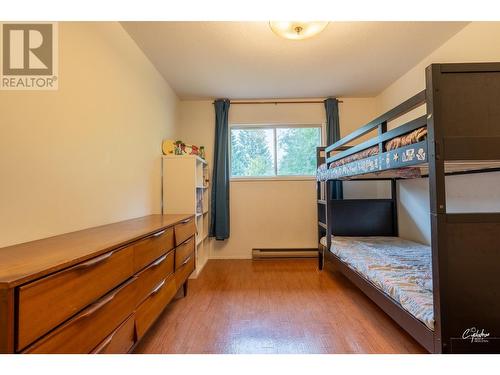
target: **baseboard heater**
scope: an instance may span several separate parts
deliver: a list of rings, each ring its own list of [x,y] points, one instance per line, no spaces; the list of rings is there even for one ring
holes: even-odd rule
[[[288,248],[253,248],[252,251],[252,259],[256,260],[260,259],[281,258],[318,258],[318,248],[294,248],[296,249]]]

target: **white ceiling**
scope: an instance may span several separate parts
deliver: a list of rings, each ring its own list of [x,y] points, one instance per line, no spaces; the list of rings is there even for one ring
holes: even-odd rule
[[[181,99],[196,99],[225,97],[233,99],[268,98],[307,98],[331,96],[350,97],[372,96],[377,94],[465,26],[466,22],[331,22],[322,33],[310,39],[299,41],[293,41],[280,38],[271,31],[267,22],[122,22],[123,26],[165,78]]]

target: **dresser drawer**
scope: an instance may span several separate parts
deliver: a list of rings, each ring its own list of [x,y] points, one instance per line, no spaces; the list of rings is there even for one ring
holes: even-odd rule
[[[176,248],[175,253],[175,269],[178,270],[187,258],[193,254],[195,249],[195,238],[194,236]]]
[[[177,289],[181,287],[195,268],[195,257],[193,253],[191,256],[186,259],[180,264],[175,273],[176,287]]]
[[[135,316],[131,315],[126,321],[121,324],[118,328],[99,344],[91,353],[94,354],[121,354],[128,353],[135,343]]]
[[[196,231],[195,222],[194,216],[190,218],[185,220],[180,223],[175,225],[174,230],[175,228],[175,242],[176,246],[178,246],[190,237],[194,235]]]
[[[129,280],[91,305],[71,319],[28,348],[25,353],[88,353],[100,343],[118,327],[127,317],[131,315],[135,307],[137,280],[135,277]]]
[[[133,274],[133,251],[132,246],[109,252],[72,267],[26,285],[19,288],[19,297],[17,331],[17,350],[21,350],[52,329],[124,281]]]
[[[135,314],[136,318],[136,335],[138,340],[142,338],[145,333],[148,329],[155,321],[170,301],[175,295],[177,290],[175,280],[173,276],[170,276],[159,283],[149,294],[147,298],[137,309]]]
[[[170,251],[169,253],[162,256],[138,274],[138,280],[137,305],[138,305],[147,298],[152,290],[163,280],[174,272],[174,251]]]
[[[153,261],[174,248],[174,229],[171,227],[165,229],[142,240],[134,245],[134,271],[136,272],[142,269]]]

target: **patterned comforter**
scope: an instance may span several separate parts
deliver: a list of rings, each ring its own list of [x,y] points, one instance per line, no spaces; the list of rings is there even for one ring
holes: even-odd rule
[[[322,164],[317,170],[317,181],[324,181],[335,177],[334,173],[331,173],[330,169],[334,169],[356,161],[365,159],[379,154],[379,146],[376,145],[335,161],[331,163],[328,170],[326,164]],[[427,136],[427,127],[421,127],[401,136],[393,138],[387,141],[384,146],[385,151],[389,151],[423,141]],[[420,177],[420,171],[415,168],[407,168],[405,169],[401,168],[402,172],[397,172],[398,177],[405,178],[411,178]]]
[[[425,324],[429,329],[434,330],[431,254],[430,247],[396,237],[342,237],[332,236],[331,251],[350,267],[356,271],[403,307],[407,311]],[[319,241],[326,247],[326,236]]]
[[[401,147],[402,147],[422,141],[426,138],[427,134],[427,127],[421,127],[411,132],[401,136],[392,139],[386,142],[385,146],[385,150],[388,151]]]

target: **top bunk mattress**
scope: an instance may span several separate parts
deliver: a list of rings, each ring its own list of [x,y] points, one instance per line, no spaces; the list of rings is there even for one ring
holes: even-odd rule
[[[396,237],[346,237],[332,236],[332,241],[330,251],[351,268],[390,297],[403,308],[427,326],[430,330],[434,330],[434,324],[431,251],[430,247]],[[319,242],[326,247],[326,236]]]

